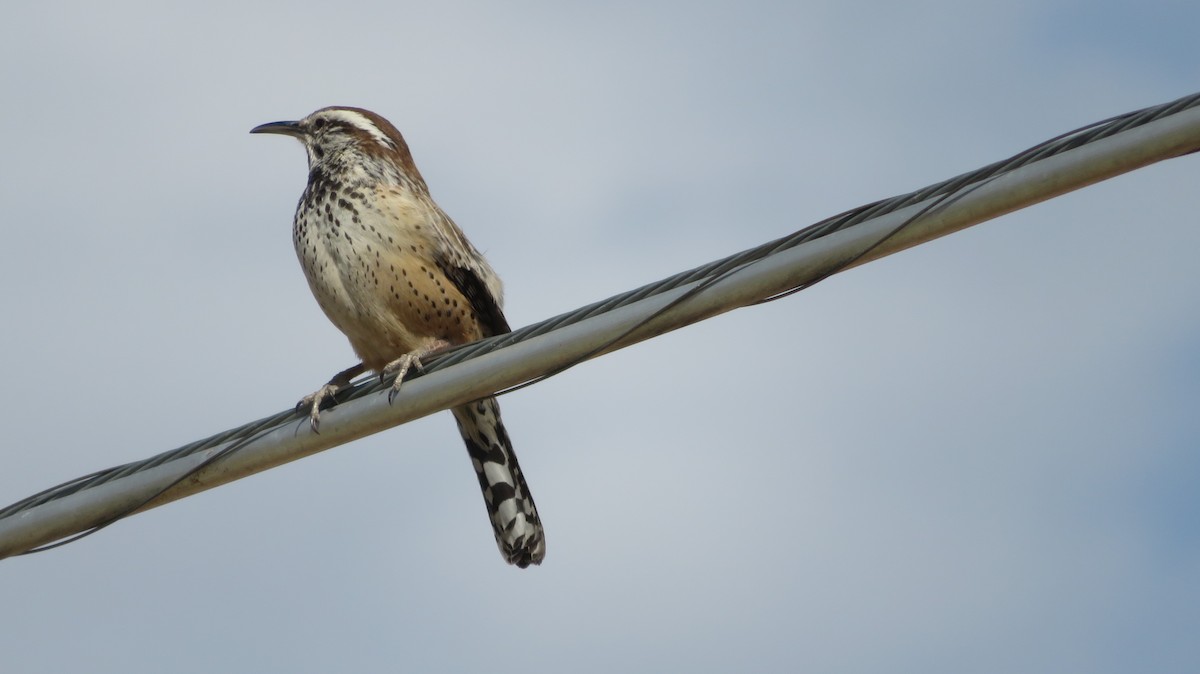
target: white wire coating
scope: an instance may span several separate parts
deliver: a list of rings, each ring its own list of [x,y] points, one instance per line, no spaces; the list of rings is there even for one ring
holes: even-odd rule
[[[584,319],[552,325],[540,334],[516,334],[517,343],[473,354],[405,383],[391,405],[380,387],[362,387],[353,398],[323,413],[320,434],[312,433],[303,417],[286,412],[228,432],[229,441],[219,442],[220,436],[141,462],[82,478],[0,510],[0,559],[109,523],[133,512],[155,507],[569,367],[573,364],[748,304],[806,285],[838,272],[1134,169],[1200,149],[1200,99],[1199,95],[1117,118],[1123,126],[1052,155],[1032,157],[1008,171],[1001,163],[980,170],[981,178],[921,201],[768,253],[734,269],[609,309],[599,308]],[[1163,114],[1147,121],[1137,116],[1151,109]],[[105,481],[87,481],[100,474]]]

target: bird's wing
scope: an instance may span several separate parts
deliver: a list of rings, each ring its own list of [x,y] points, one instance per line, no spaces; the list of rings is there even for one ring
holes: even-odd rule
[[[511,329],[503,313],[501,306],[477,271],[466,265],[458,264],[445,255],[438,255],[436,261],[442,272],[469,301],[480,321],[485,336],[509,333]]]
[[[481,253],[468,241],[464,233],[441,209],[434,206],[438,216],[435,228],[440,245],[434,247],[434,261],[444,274],[466,298],[478,317],[483,337],[512,332],[503,312],[502,283]]]

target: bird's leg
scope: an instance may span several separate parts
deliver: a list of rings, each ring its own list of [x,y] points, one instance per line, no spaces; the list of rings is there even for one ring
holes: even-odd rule
[[[359,363],[338,373],[319,389],[313,393],[306,396],[299,401],[296,406],[297,411],[307,407],[309,411],[309,420],[311,429],[315,433],[319,431],[319,415],[322,403],[325,399],[334,395],[349,384],[353,378],[363,373],[366,369],[363,363]]]
[[[380,371],[380,382],[384,381],[388,377],[394,374],[395,378],[388,395],[389,405],[399,390],[408,371],[414,367],[418,370],[423,369],[421,359],[441,351],[451,346],[449,342],[441,339],[437,339],[429,342],[419,348],[400,357],[384,366]]]

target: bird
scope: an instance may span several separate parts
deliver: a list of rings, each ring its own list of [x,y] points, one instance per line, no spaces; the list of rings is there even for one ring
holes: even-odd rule
[[[448,347],[511,331],[503,310],[502,282],[485,258],[434,201],[401,133],[386,118],[363,108],[334,106],[322,108],[299,120],[272,122],[254,127],[250,133],[287,135],[300,140],[306,151],[310,172],[293,220],[293,244],[312,293],[326,316],[347,338],[361,362],[341,372],[298,403],[298,409],[307,408],[312,429],[318,432],[320,411],[333,395],[367,370],[395,379],[388,396],[390,401],[411,369],[420,369],[422,360]],[[545,554],[545,536],[536,507],[493,396],[452,408],[481,488],[498,547],[505,561],[520,568],[541,564]]]

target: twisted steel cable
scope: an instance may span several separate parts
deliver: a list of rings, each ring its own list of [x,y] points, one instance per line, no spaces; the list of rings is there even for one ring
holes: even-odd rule
[[[920,216],[960,198],[989,181],[1020,168],[1200,106],[1200,92],[1166,103],[1119,115],[1055,137],[1007,159],[909,193],[870,203],[821,221],[786,236],[647,285],[507,333],[448,350],[425,364],[425,375],[570,326],[584,320],[695,283],[693,290],[669,304],[661,313],[733,272],[794,248],[916,204],[933,202],[887,234],[883,239],[829,271],[798,282],[792,288],[767,294],[748,304],[774,300],[807,287],[854,264],[868,252]],[[202,452],[224,447],[193,470],[157,492],[159,496],[204,467],[235,452],[257,438],[305,416],[294,410],[286,410],[148,458],[91,473],[45,490],[0,509],[0,522],[42,505]],[[337,396],[339,403],[378,393],[389,385],[369,377]],[[505,390],[513,390],[558,373],[614,346],[634,330],[630,330],[580,359]],[[92,532],[139,509],[157,497],[149,498],[125,510],[122,514],[69,539],[33,551],[56,546]],[[1197,151],[1199,147],[1182,150],[1181,154]]]

